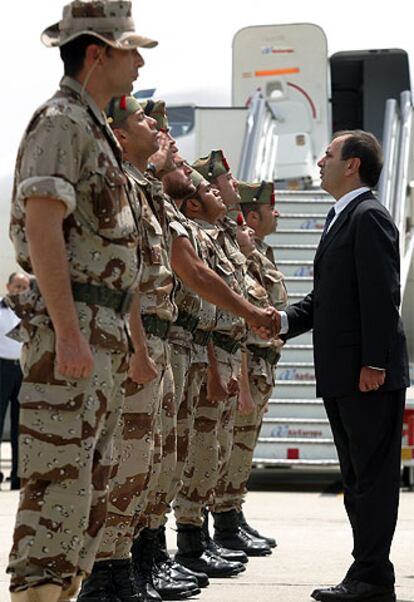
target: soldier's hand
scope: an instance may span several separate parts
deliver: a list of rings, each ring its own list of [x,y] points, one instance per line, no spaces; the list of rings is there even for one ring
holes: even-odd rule
[[[227,388],[228,394],[231,398],[232,397],[239,394],[240,390],[240,387],[238,379],[231,377],[228,383]]]
[[[152,358],[147,354],[139,354],[135,353],[130,356],[128,375],[136,384],[148,384],[158,376],[158,370],[156,365]]]
[[[241,416],[247,416],[253,413],[255,409],[255,405],[251,396],[250,392],[248,391],[241,390],[239,394],[238,401],[238,411]]]
[[[94,364],[94,360],[91,348],[88,342],[81,332],[63,336],[56,335],[55,351],[56,353],[55,366],[57,374],[66,378],[73,379],[88,378],[92,373]]]
[[[174,142],[163,132],[159,132],[158,136],[159,148],[150,158],[150,162],[154,164],[156,168],[156,174],[157,178],[162,178],[168,173],[175,170],[176,166],[174,162],[173,157],[176,152],[176,147]]]
[[[277,335],[280,330],[280,314],[274,307],[269,307],[264,310],[258,308],[254,320],[251,324],[252,330],[262,338],[266,340],[271,338]]]
[[[207,377],[207,399],[212,402],[220,401],[224,400],[228,397],[228,393],[227,388],[221,377],[219,373],[208,368]]]

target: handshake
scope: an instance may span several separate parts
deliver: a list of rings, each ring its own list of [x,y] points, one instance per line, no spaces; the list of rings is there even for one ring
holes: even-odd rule
[[[252,314],[247,321],[254,332],[260,336],[261,338],[267,340],[276,337],[280,331],[281,323],[280,313],[273,307],[269,307],[264,309],[255,308],[255,311],[252,311]]]

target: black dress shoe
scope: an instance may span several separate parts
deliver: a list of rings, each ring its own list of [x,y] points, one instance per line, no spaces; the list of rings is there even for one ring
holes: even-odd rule
[[[229,562],[214,556],[207,550],[200,555],[201,556],[193,557],[185,556],[181,554],[176,554],[176,561],[189,569],[207,574],[208,577],[215,578],[223,578],[232,577],[239,574],[240,570],[236,563]]]
[[[181,564],[175,560],[171,559],[171,565],[174,570],[180,575],[186,577],[195,577],[197,583],[200,588],[204,588],[209,585],[209,581],[208,576],[204,573],[191,570]]]
[[[351,579],[346,579],[338,585],[324,589],[317,589],[312,592],[311,597],[320,602],[363,602],[367,601],[374,602],[396,602],[395,592],[393,586],[378,586]]]

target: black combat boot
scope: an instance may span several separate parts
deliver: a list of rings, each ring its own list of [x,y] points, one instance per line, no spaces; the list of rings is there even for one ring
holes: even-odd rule
[[[243,511],[238,512],[239,523],[239,527],[249,535],[257,539],[264,540],[271,549],[277,547],[276,539],[261,535],[259,532],[248,524],[244,515]]]
[[[169,556],[167,549],[165,530],[165,526],[158,527],[158,533],[156,553],[156,561],[157,565],[164,564],[164,571],[168,566],[169,573],[172,578],[179,581],[183,581],[194,584],[201,588],[207,587],[209,584],[208,576],[204,573],[194,572],[180,564]]]
[[[208,550],[213,554],[220,557],[225,560],[238,563],[244,564],[248,562],[248,557],[243,551],[239,550],[233,550],[227,549],[223,547],[218,544],[211,538],[209,530],[209,514],[208,510],[204,510],[203,513],[204,517],[204,521],[202,529],[203,531],[203,535],[207,550]],[[242,567],[240,567],[240,572],[246,570]]]
[[[178,551],[175,557],[178,562],[184,566],[192,570],[203,572],[210,577],[229,577],[237,575],[240,571],[236,563],[226,561],[210,553],[206,548],[201,527],[197,527],[193,525],[181,524],[177,524],[177,543]]]
[[[132,566],[130,560],[110,560],[108,561],[96,562],[93,567],[91,574],[83,580],[81,590],[77,599],[78,602],[145,602],[144,598],[140,595],[135,586],[132,571]]]
[[[241,550],[249,556],[266,556],[271,554],[271,549],[263,540],[255,539],[239,528],[239,518],[236,510],[229,511],[220,513],[213,513],[215,530],[214,539],[219,545],[229,549],[237,550]]]
[[[144,533],[148,529],[144,529],[134,541],[131,549],[133,570],[134,578],[137,589],[140,593],[144,602],[161,602],[162,599],[155,589],[153,581],[154,553],[154,547],[153,543],[147,541]]]
[[[151,564],[151,578],[150,580],[155,594],[163,600],[181,600],[198,594],[200,591],[197,584],[174,580],[169,574],[168,569],[165,570],[157,564],[156,559],[158,544],[158,529],[154,529],[144,528],[140,534],[139,539],[143,548],[142,552],[145,557],[145,561],[148,566],[148,571]],[[146,586],[146,591],[148,591],[148,582]],[[144,574],[147,572],[144,566]],[[141,568],[142,560],[139,565]],[[148,579],[145,574],[144,578]]]
[[[194,576],[182,576],[171,566],[172,562],[166,550],[161,546],[165,543],[165,531],[160,533],[160,529],[148,529],[153,536],[155,531],[154,550],[154,567],[152,571],[152,576],[155,588],[163,600],[183,600],[195,596],[201,592],[197,580]]]

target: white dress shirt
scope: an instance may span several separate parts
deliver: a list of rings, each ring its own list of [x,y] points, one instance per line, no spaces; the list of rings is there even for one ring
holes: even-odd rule
[[[18,360],[20,356],[22,344],[6,336],[11,330],[17,326],[20,320],[9,307],[5,307],[3,303],[0,303],[0,359]]]

